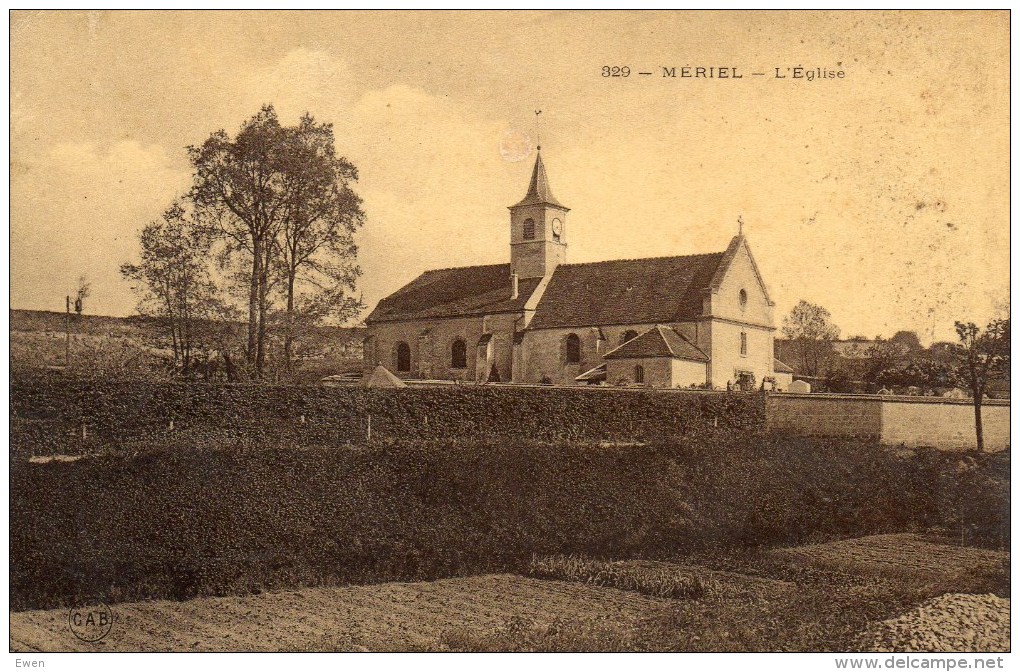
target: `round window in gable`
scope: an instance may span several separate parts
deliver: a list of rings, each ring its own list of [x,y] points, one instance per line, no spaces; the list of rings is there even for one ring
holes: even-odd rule
[[[739,304],[741,308],[745,307],[747,303],[747,293],[745,289],[741,289],[739,293]]]

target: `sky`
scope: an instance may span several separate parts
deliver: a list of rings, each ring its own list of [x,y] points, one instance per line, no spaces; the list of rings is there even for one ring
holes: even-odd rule
[[[362,276],[357,289],[369,307],[427,269],[509,261],[509,206],[525,195],[539,134],[551,186],[558,200],[571,208],[566,225],[569,262],[705,253],[725,250],[740,220],[774,302],[777,325],[801,298],[828,308],[843,337],[888,335],[914,329],[924,342],[953,338],[953,320],[986,321],[1009,295],[1009,17],[1007,12],[298,12],[16,12],[11,15],[11,308],[60,310],[82,274],[93,284],[87,313],[130,315],[138,302],[117,268],[138,256],[138,233],[190,186],[191,172],[186,150],[220,128],[232,134],[266,102],[274,105],[286,125],[305,112],[334,125],[338,152],[356,164],[367,222],[357,235]],[[742,78],[682,78],[684,67],[735,67]],[[795,68],[845,73],[842,78],[793,79]],[[603,66],[629,66],[630,77],[602,77]],[[676,67],[677,78],[663,76],[663,67]]]

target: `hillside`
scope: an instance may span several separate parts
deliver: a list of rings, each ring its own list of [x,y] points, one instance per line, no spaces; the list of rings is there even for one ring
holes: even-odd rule
[[[116,368],[127,366],[132,362],[145,361],[151,363],[171,356],[170,346],[155,319],[142,316],[116,317],[84,314],[80,315],[49,311],[10,309],[10,355],[12,367],[23,368],[61,367],[65,365],[65,351],[68,328],[70,333],[72,364],[95,363],[100,359]],[[315,328],[310,352],[303,362],[308,377],[340,373],[360,366],[362,341],[366,332],[365,327],[342,327],[325,325]],[[237,332],[242,333],[246,325],[237,323]]]

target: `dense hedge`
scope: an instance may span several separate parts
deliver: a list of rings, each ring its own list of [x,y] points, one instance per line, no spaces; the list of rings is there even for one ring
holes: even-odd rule
[[[369,415],[373,438],[388,440],[498,439],[550,441],[569,440],[644,440],[675,436],[708,427],[756,429],[764,425],[764,397],[758,394],[661,392],[640,390],[515,388],[474,385],[380,390],[354,387],[278,386],[97,381],[80,380],[49,373],[15,375],[11,388],[11,443],[16,455],[82,453],[140,442],[147,444],[171,439],[182,447],[237,445],[322,445],[366,442]]]
[[[64,606],[86,598],[102,597],[109,601],[238,593],[303,585],[421,579],[492,570],[525,570],[532,555],[577,554],[608,558],[657,557],[718,545],[789,544],[834,537],[937,527],[1008,543],[1008,456],[958,456],[930,452],[903,459],[870,444],[782,438],[721,431],[690,440],[637,448],[582,444],[543,445],[508,442],[386,445],[373,447],[190,451],[167,450],[93,457],[70,462],[12,462],[10,478],[10,592],[12,609]]]

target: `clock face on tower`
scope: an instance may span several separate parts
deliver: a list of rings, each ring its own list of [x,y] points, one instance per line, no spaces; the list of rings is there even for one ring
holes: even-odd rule
[[[559,240],[561,236],[563,227],[562,223],[560,219],[556,218],[557,219],[553,219],[551,227],[554,239]]]

